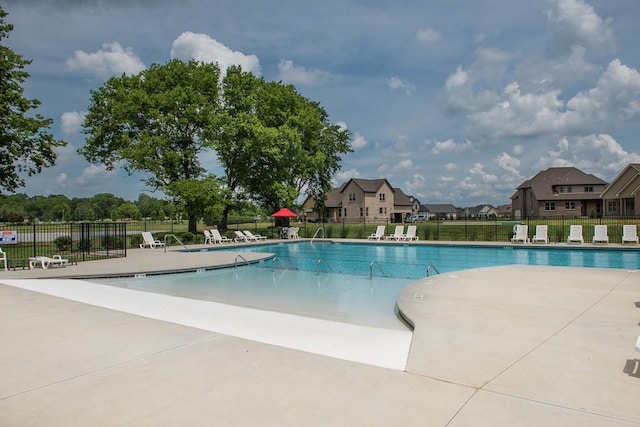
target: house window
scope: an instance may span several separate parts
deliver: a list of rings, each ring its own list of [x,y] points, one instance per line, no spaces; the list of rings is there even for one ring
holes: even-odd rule
[[[355,193],[349,193],[348,197],[348,201],[350,202],[354,202],[356,201],[356,197]]]
[[[575,210],[575,202],[565,202],[565,209],[568,210]]]
[[[363,208],[360,208],[360,217],[364,216],[363,215]]]
[[[365,212],[366,217],[369,217],[369,207],[366,207]]]
[[[347,215],[347,208],[344,208],[344,216],[346,219]]]
[[[380,193],[379,196],[379,201],[384,202],[385,200],[385,193]]]
[[[593,192],[594,190],[593,186],[585,186],[584,189],[585,192]]]
[[[607,204],[607,211],[610,212],[617,212],[617,201],[608,201]]]
[[[381,207],[379,209],[379,214],[382,215],[384,214],[384,209],[385,208]]]
[[[545,211],[555,211],[555,202],[545,202]]]
[[[567,187],[567,192],[570,193],[572,192],[572,187]]]

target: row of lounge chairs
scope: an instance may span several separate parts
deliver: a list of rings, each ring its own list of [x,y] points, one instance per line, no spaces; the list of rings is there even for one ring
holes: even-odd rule
[[[516,225],[513,236],[511,240],[512,243],[549,243],[548,230],[547,225],[537,225],[535,233],[530,240],[528,236],[528,225]],[[592,243],[601,243],[605,244],[609,243],[608,229],[606,225],[595,225],[594,228]],[[623,225],[622,243],[632,243],[639,244],[636,225]],[[568,238],[566,243],[583,244],[584,240],[582,230],[582,225],[571,225]]]
[[[404,225],[398,225],[396,226],[393,234],[385,235],[386,229],[386,225],[381,225],[377,227],[376,232],[367,237],[370,240],[389,240],[393,239],[397,241],[402,240],[418,240],[417,231],[417,226],[414,225],[408,226],[406,235],[404,232]]]

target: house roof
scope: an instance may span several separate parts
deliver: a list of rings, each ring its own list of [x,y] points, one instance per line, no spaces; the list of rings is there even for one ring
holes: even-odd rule
[[[539,172],[533,177],[525,181],[517,188],[518,190],[530,188],[535,196],[536,200],[547,200],[554,199],[557,193],[553,190],[556,186],[595,185],[605,185],[608,183],[594,175],[585,173],[574,167],[555,167]],[[563,193],[563,199],[584,199],[584,193],[581,194]],[[598,197],[599,192],[594,192],[594,197]]]
[[[640,189],[640,164],[629,164],[611,183],[600,195],[601,198],[606,199],[612,199],[622,197],[634,197]]]
[[[393,189],[393,188],[385,178],[377,179],[370,179],[352,178],[346,183],[340,187],[340,193],[347,187],[349,183],[353,182],[354,183],[361,188],[363,192],[368,193],[376,193],[385,182],[389,187]]]
[[[394,206],[403,206],[412,207],[413,205],[412,199],[408,196],[399,188],[394,188]]]
[[[426,205],[421,205],[420,210],[421,211],[438,214],[439,213],[447,214],[450,213],[458,213],[458,209],[454,205],[450,204],[424,204]]]

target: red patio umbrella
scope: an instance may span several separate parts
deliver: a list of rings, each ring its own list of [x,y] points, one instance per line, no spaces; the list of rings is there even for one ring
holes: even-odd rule
[[[272,214],[271,216],[275,218],[276,218],[276,226],[280,225],[283,226],[289,226],[289,219],[293,217],[297,217],[298,215],[287,208],[283,208],[278,211]],[[280,221],[277,220],[279,219]]]
[[[286,218],[297,217],[298,215],[287,208],[283,208],[278,211],[272,214],[271,216],[275,218]]]

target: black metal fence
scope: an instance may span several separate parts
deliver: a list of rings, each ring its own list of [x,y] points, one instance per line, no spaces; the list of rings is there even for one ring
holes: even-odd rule
[[[7,258],[11,267],[26,267],[29,257],[42,256],[51,256],[58,254],[74,262],[126,256],[128,240],[126,223],[107,222],[103,223],[50,223],[0,224],[0,243],[3,251],[7,253]]]
[[[468,241],[509,242],[514,233],[515,224],[523,224],[528,225],[528,236],[532,237],[535,233],[536,225],[547,225],[549,240],[556,243],[566,242],[571,225],[582,225],[584,242],[592,242],[595,225],[607,225],[609,239],[610,243],[621,243],[623,225],[636,224],[640,233],[640,217],[591,218],[559,217],[552,218],[529,218],[517,221],[505,219],[467,219],[453,220],[433,219],[418,223],[406,224],[386,223],[386,233],[391,235],[396,225],[404,225],[406,230],[407,225],[417,225],[417,236],[422,240],[445,241]],[[330,238],[366,238],[374,233],[379,223],[361,222],[363,223],[326,223],[322,224],[310,223],[300,224],[299,236],[308,238],[313,237],[317,232],[318,228],[322,227],[324,236]]]

